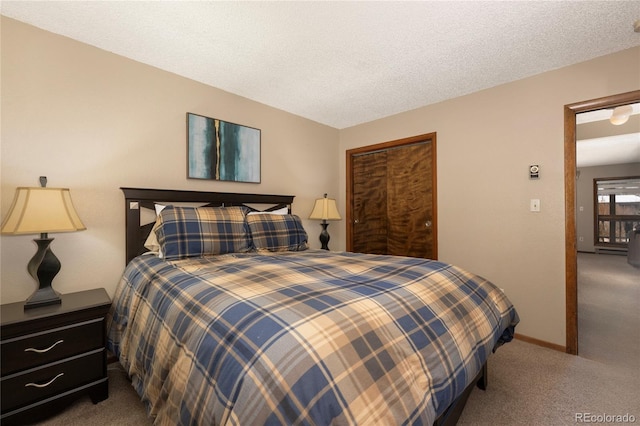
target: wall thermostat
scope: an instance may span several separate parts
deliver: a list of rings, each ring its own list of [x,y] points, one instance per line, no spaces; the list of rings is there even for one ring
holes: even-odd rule
[[[530,165],[529,168],[530,179],[539,179],[539,169],[540,171],[539,165]]]

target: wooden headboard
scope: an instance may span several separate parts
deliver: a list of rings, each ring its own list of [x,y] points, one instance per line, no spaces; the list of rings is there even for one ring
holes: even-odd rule
[[[233,206],[246,205],[250,208],[255,209],[254,205],[268,206],[258,210],[267,211],[281,208],[285,206],[291,211],[294,196],[282,195],[252,194],[177,190],[130,188],[121,188],[125,195],[126,261],[127,265],[135,257],[147,251],[144,243],[153,226],[153,222],[141,226],[141,210],[145,208],[155,211],[155,204],[188,203],[197,203],[208,206]]]

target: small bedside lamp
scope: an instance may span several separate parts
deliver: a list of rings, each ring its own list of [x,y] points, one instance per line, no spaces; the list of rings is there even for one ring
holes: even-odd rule
[[[330,238],[330,236],[327,230],[328,225],[327,220],[342,220],[338,212],[335,199],[331,199],[327,198],[327,194],[325,193],[323,198],[316,199],[313,209],[308,219],[323,220],[321,225],[323,229],[319,237],[322,245],[321,249],[329,250],[328,245]]]
[[[10,235],[31,234],[40,233],[40,239],[34,239],[39,249],[28,264],[28,272],[38,283],[38,288],[27,300],[25,304],[25,310],[35,307],[62,303],[59,295],[51,286],[51,282],[60,269],[61,264],[49,247],[53,239],[48,237],[48,232],[72,232],[86,229],[77,214],[72,203],[69,189],[63,188],[46,188],[46,177],[40,177],[41,187],[18,187],[11,208],[2,225],[1,233]]]

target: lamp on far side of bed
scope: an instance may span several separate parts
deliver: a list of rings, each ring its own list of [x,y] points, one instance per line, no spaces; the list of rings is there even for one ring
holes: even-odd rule
[[[24,309],[62,303],[59,295],[51,286],[51,282],[61,268],[60,262],[50,249],[50,245],[53,239],[48,237],[48,232],[72,232],[86,229],[75,210],[71,198],[69,189],[63,188],[46,188],[46,177],[40,177],[41,187],[18,187],[12,204],[1,228],[1,233],[11,235],[36,234],[40,233],[40,238],[34,240],[39,248],[28,264],[28,271],[38,284],[36,291],[27,299]]]
[[[322,246],[321,248],[325,250],[329,250],[328,245],[330,238],[330,236],[327,230],[328,225],[327,220],[341,220],[337,207],[335,199],[327,198],[327,194],[325,193],[323,198],[316,199],[313,209],[308,219],[322,220],[321,226],[323,228],[319,238]]]

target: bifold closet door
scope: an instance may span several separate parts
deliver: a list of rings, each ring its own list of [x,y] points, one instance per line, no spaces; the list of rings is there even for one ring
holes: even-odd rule
[[[360,155],[353,157],[353,225],[353,247],[352,251],[362,253],[387,254],[387,151],[379,151]]]
[[[432,212],[431,145],[429,141],[391,149],[387,153],[387,215],[388,219],[387,232],[387,254],[428,258],[433,258],[432,247],[433,217]]]
[[[428,140],[355,154],[350,158],[351,166],[352,197],[351,250],[355,252],[398,255],[429,258],[435,258],[434,229],[434,157],[432,140]]]

